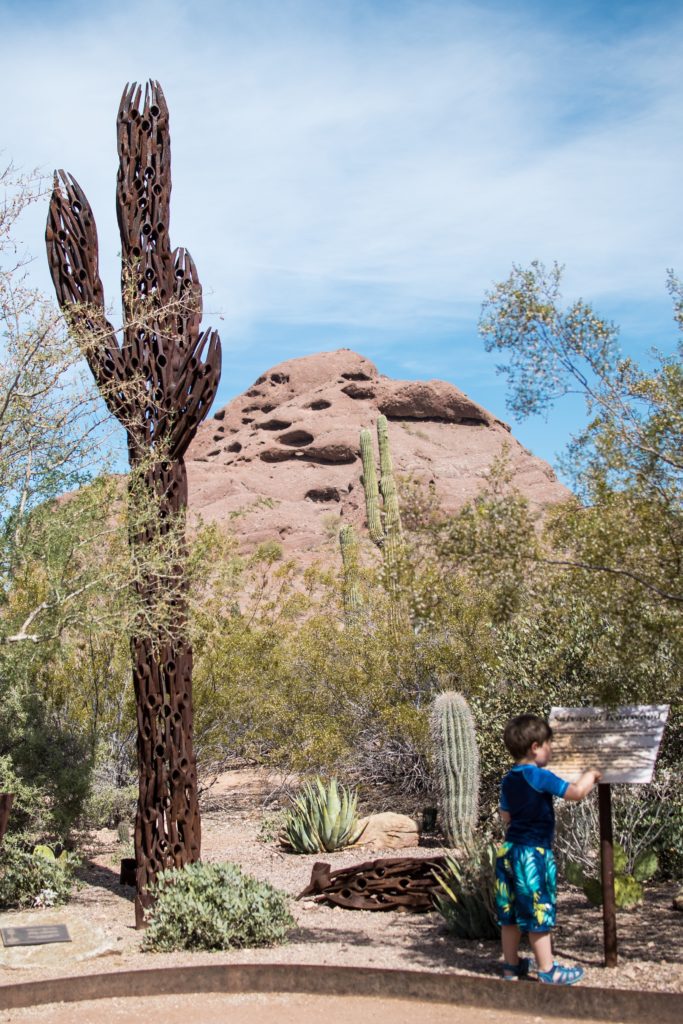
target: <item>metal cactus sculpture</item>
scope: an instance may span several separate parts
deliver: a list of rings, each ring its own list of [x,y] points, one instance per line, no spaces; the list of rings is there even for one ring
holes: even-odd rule
[[[200,824],[193,739],[192,682],[192,650],[185,634],[184,517],[187,501],[187,480],[183,457],[216,392],[221,366],[220,340],[215,330],[200,331],[202,295],[195,265],[186,249],[171,249],[169,240],[170,146],[168,109],[159,83],[149,81],[144,90],[135,83],[124,90],[117,118],[119,165],[116,204],[122,247],[122,289],[124,328],[121,344],[106,317],[102,284],[99,276],[97,231],[90,205],[75,179],[63,171],[56,172],[46,231],[48,258],[57,297],[108,406],[128,432],[131,505],[139,510],[128,526],[133,559],[141,568],[134,585],[141,610],[131,642],[138,727],[139,796],[135,826],[136,878],[136,924],[143,927],[149,888],[160,870],[198,860],[200,853]],[[152,549],[162,567],[145,573]],[[168,613],[163,629],[158,626],[158,608],[163,602]],[[147,497],[147,513],[139,515]]]

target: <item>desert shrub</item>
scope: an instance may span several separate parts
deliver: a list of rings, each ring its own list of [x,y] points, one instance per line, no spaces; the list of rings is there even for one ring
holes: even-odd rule
[[[500,933],[497,918],[494,894],[495,876],[496,846],[489,841],[479,840],[471,845],[461,860],[447,855],[445,868],[435,872],[440,888],[434,899],[435,907],[443,918],[449,931],[459,938],[472,939],[496,939]]]
[[[129,822],[134,817],[139,788],[135,785],[119,787],[102,783],[94,785],[82,809],[81,820],[84,825],[95,828],[114,828],[120,824]]]
[[[657,872],[659,867],[657,855],[652,849],[646,849],[640,852],[634,861],[631,871],[628,870],[627,856],[621,844],[614,843],[614,894],[616,910],[630,910],[642,903],[644,895],[644,883],[650,880]],[[589,902],[595,906],[601,906],[603,901],[602,880],[602,872],[599,864],[597,874],[591,876],[587,875],[578,863],[570,861],[565,866],[566,879],[572,884],[582,888]]]
[[[287,813],[286,809],[281,808],[269,813],[263,814],[257,835],[257,840],[265,844],[273,842],[279,839],[286,819]]]
[[[680,769],[658,769],[653,783],[645,785],[616,785],[612,787],[612,809],[614,840],[622,848],[625,858],[624,870],[631,874],[638,859],[647,851],[652,850],[658,858],[660,875],[671,878],[683,878],[683,796],[681,789],[683,774]],[[557,832],[555,846],[561,868],[570,863],[578,864],[586,876],[597,874],[599,855],[599,821],[597,797],[594,793],[586,799],[575,804],[562,801],[557,804]]]
[[[87,743],[80,732],[61,722],[55,708],[37,694],[27,693],[22,685],[15,685],[13,693],[0,694],[0,711],[3,727],[0,743],[0,790],[17,793],[9,824],[10,831],[22,835],[34,844],[44,840],[59,842],[66,840],[86,800],[91,783],[92,757]]]
[[[285,942],[289,931],[295,923],[288,909],[288,896],[270,885],[243,873],[238,865],[230,863],[206,863],[197,862],[178,870],[161,872],[152,891],[154,902],[142,947],[149,951],[166,952],[176,950],[217,950],[269,946]]]
[[[65,851],[57,858],[49,847],[38,847],[34,850],[28,849],[13,836],[6,836],[0,849],[0,908],[11,908],[53,906],[67,902],[70,897],[73,885],[73,871],[79,860]]]

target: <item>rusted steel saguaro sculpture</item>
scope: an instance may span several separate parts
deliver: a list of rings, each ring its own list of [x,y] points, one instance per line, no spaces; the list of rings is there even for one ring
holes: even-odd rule
[[[149,500],[148,514],[131,521],[130,542],[134,560],[140,568],[134,585],[142,608],[131,643],[138,727],[139,796],[135,832],[137,874],[136,925],[143,926],[149,888],[159,870],[192,862],[200,857],[200,830],[195,759],[193,750],[192,651],[185,634],[185,585],[182,566],[187,485],[183,456],[214,397],[220,375],[220,340],[215,330],[200,331],[202,296],[196,268],[188,252],[169,244],[170,146],[167,105],[159,83],[149,81],[144,90],[134,83],[123,91],[117,122],[119,160],[116,206],[122,245],[123,340],[120,345],[106,316],[98,263],[97,231],[90,205],[75,179],[63,171],[56,172],[46,231],[48,258],[58,300],[80,342],[107,405],[127,430],[132,504],[140,508],[140,493]],[[163,553],[166,538],[169,554],[163,568],[145,572],[149,552]],[[154,626],[158,607],[164,602],[168,617],[163,629]]]

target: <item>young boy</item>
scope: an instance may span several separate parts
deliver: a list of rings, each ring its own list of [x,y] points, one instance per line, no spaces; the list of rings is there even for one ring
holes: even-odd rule
[[[529,961],[518,956],[521,932],[527,932],[536,963],[538,980],[548,984],[572,985],[581,979],[583,968],[562,966],[553,960],[550,930],[555,925],[556,867],[551,847],[554,833],[553,796],[579,802],[591,791],[601,776],[597,770],[589,769],[574,783],[565,782],[546,768],[551,756],[552,729],[544,719],[530,714],[522,714],[510,720],[505,727],[504,742],[516,762],[501,782],[500,812],[507,829],[505,843],[498,849],[496,864],[496,900],[502,941],[504,978],[514,981],[528,973]]]

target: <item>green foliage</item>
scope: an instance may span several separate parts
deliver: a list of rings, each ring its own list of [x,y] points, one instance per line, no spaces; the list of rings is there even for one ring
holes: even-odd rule
[[[332,778],[327,785],[319,777],[311,783],[307,783],[299,795],[294,798],[293,807],[286,815],[283,827],[283,840],[296,853],[331,852],[345,847],[355,842],[360,836],[357,812],[357,794],[338,784],[336,779]]]
[[[295,923],[288,909],[288,897],[281,891],[242,872],[238,865],[230,863],[206,863],[196,862],[179,870],[161,872],[152,891],[154,903],[143,941],[143,949],[158,952],[178,950],[218,950],[267,946],[283,943]]]
[[[628,872],[628,860],[626,852],[619,843],[615,843],[613,848],[614,862],[614,885],[616,909],[630,910],[642,902],[644,894],[643,883],[653,878],[659,868],[658,858],[654,850],[650,849],[643,850],[634,861],[632,871]],[[581,887],[589,901],[595,906],[602,906],[602,875],[600,871],[597,877],[586,875],[580,864],[570,861],[566,868],[567,879],[570,883]]]
[[[14,837],[6,835],[0,848],[0,908],[47,907],[67,902],[70,897],[73,885],[73,870],[79,860],[64,850],[57,858],[51,848],[43,845],[37,846],[32,852]]]
[[[434,871],[441,890],[434,898],[436,908],[443,918],[449,931],[459,938],[470,939],[495,939],[500,935],[494,896],[496,848],[493,843],[481,841],[470,845],[461,861],[447,855],[445,869]]]
[[[263,815],[257,835],[258,841],[266,844],[277,841],[281,836],[287,815],[287,811],[283,808]]]
[[[135,813],[139,788],[135,785],[118,787],[110,785],[98,785],[92,789],[81,813],[81,822],[89,827],[96,828],[108,828],[121,827],[125,830]]]
[[[439,805],[446,838],[450,846],[470,846],[477,823],[479,795],[479,754],[473,718],[468,704],[463,695],[450,690],[437,695],[434,699],[430,719],[436,777],[439,793]]]
[[[652,852],[657,856],[659,875],[668,878],[683,878],[683,797],[680,767],[667,767],[659,763],[653,782],[643,785],[616,785],[612,787],[612,813],[614,837],[626,857],[625,872],[635,874],[635,865]],[[592,796],[576,804],[563,801],[558,805],[555,846],[559,861],[572,884],[581,885],[580,881],[569,878],[570,865],[578,866],[586,877],[596,874],[595,852],[599,847],[599,826],[597,802]]]

